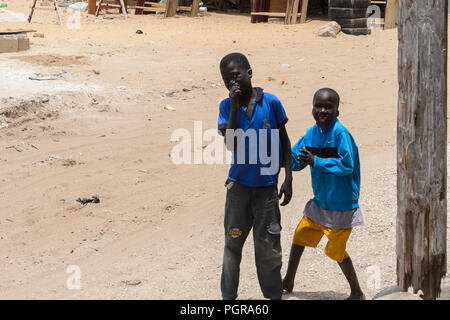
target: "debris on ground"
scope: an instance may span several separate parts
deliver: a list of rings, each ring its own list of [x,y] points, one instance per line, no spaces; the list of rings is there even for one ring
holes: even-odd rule
[[[341,27],[337,22],[333,21],[332,21],[319,28],[318,32],[318,36],[325,37],[331,37],[336,38],[337,34],[341,31]]]
[[[32,80],[44,81],[49,80],[56,80],[60,78],[65,74],[67,73],[67,72],[63,70],[60,73],[52,75],[42,75],[38,73],[35,73],[34,76],[30,76],[29,79]]]
[[[128,286],[135,286],[141,284],[141,280],[125,280],[123,281],[122,282],[122,283]]]
[[[173,107],[169,105],[166,105],[165,104],[164,109],[170,111],[174,111],[177,110]]]
[[[77,198],[76,201],[82,203],[80,204],[85,205],[89,203],[100,203],[100,201],[98,197],[96,196],[91,197],[93,198],[86,198],[80,199],[82,198]]]

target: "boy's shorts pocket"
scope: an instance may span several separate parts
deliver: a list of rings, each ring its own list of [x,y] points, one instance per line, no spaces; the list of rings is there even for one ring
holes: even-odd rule
[[[229,190],[232,189],[234,185],[234,181],[233,181],[229,179],[227,179],[224,185],[228,191]]]

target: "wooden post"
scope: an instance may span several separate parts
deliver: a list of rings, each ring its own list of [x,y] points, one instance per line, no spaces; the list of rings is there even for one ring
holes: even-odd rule
[[[398,69],[399,87],[397,133],[397,236],[396,250],[397,258],[397,279],[399,288],[406,292],[411,285],[416,293],[422,289],[424,299],[434,299],[439,296],[441,289],[441,282],[446,273],[447,219],[447,45],[448,41],[447,26],[448,0],[425,1],[421,0],[400,0],[398,32],[399,44],[398,58],[399,64]]]
[[[165,17],[171,17],[175,16],[177,7],[178,5],[178,0],[167,0],[166,3]]]
[[[58,6],[57,5],[56,0],[54,0],[54,8],[58,18],[59,24],[61,25],[63,24],[60,13],[59,12]]]
[[[30,24],[33,16],[34,10],[38,9],[37,7],[36,9],[36,4],[37,0],[33,0],[29,16],[28,17],[28,21]],[[57,15],[60,26],[61,25],[63,24],[56,1],[57,0],[53,0],[54,8],[55,11]]]
[[[396,28],[397,17],[399,0],[387,0],[386,2],[385,17],[384,25],[384,29],[391,29]]]
[[[199,10],[199,6],[200,0],[192,0],[191,13],[191,17],[196,17],[198,14]]]
[[[298,14],[299,2],[301,0],[287,0],[287,6],[286,11],[285,24],[293,24],[297,23]]]
[[[91,14],[95,15],[96,11],[96,0],[88,0],[88,14]]]
[[[120,5],[121,5],[120,11],[123,15],[125,20],[127,20],[127,6],[126,2],[123,1],[125,0],[118,0],[120,1]]]
[[[95,17],[97,17],[99,15],[102,5],[103,0],[99,0],[98,6],[96,10]]]
[[[37,0],[33,0],[33,2],[31,8],[30,13],[28,17],[28,22],[31,23],[31,20],[33,15]]]
[[[300,23],[305,23],[307,18],[308,1],[309,0],[302,0],[301,12]]]

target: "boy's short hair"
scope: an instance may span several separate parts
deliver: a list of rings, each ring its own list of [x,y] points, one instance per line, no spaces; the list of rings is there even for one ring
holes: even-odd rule
[[[330,88],[321,88],[323,89],[319,89],[314,95],[313,100],[314,102],[317,96],[318,95],[323,93],[327,93],[328,94],[336,100],[337,104],[337,106],[339,106],[340,98],[338,93],[334,90]]]
[[[227,54],[227,55],[223,57],[220,63],[220,70],[224,69],[229,64],[232,62],[235,62],[245,69],[251,69],[250,64],[246,56],[241,53],[235,52],[233,53]]]

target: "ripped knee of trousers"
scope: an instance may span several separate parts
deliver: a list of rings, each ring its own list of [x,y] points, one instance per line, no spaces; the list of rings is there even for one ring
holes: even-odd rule
[[[279,235],[281,232],[282,227],[281,226],[278,222],[274,221],[273,220],[266,228],[266,229],[269,234],[275,235]]]

